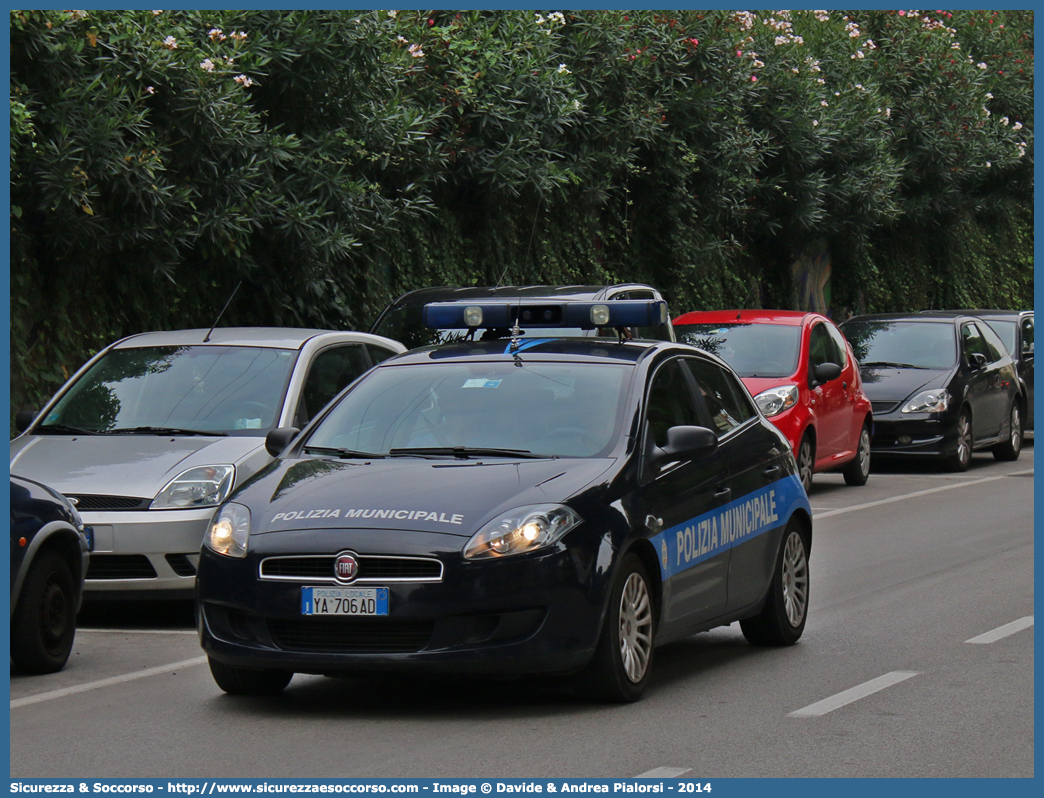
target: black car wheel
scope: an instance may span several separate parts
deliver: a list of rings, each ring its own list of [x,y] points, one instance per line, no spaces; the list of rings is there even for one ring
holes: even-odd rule
[[[291,681],[293,673],[289,671],[274,669],[256,670],[237,667],[222,663],[212,658],[208,658],[210,670],[217,685],[225,692],[232,695],[271,695],[282,691]]]
[[[70,656],[75,634],[75,587],[70,567],[57,551],[43,551],[34,560],[26,576],[12,621],[11,634],[11,659],[17,671],[28,673],[53,673],[62,669]]]
[[[1010,412],[1009,436],[1007,440],[994,446],[992,450],[995,458],[1002,461],[1016,461],[1020,456],[1023,438],[1023,432],[1021,422],[1021,411],[1019,401],[1015,400],[1012,404]]]
[[[791,645],[801,637],[806,623],[809,600],[809,568],[808,563],[809,533],[798,519],[792,518],[785,529],[776,561],[773,577],[765,603],[758,615],[739,621],[744,638],[754,645]]]
[[[648,575],[639,558],[633,554],[627,554],[612,589],[608,611],[595,654],[591,662],[581,676],[581,686],[589,694],[598,699],[621,703],[634,701],[641,697],[647,685],[653,660],[655,628],[654,608]]]
[[[951,470],[962,472],[967,470],[971,461],[973,436],[970,412],[965,408],[960,413],[957,423],[957,451],[948,457],[946,462]]]
[[[814,446],[812,440],[812,436],[806,432],[801,441],[798,452],[797,457],[798,474],[806,493],[810,490],[812,482],[814,467]]]
[[[861,486],[867,483],[870,471],[870,443],[871,439],[869,425],[865,423],[860,434],[856,456],[843,470],[843,474],[846,484],[853,486]]]

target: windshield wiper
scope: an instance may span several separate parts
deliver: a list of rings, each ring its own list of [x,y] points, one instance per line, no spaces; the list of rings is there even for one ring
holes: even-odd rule
[[[905,363],[899,363],[893,362],[880,361],[876,362],[869,362],[861,363],[860,366],[865,367],[884,367],[901,368],[926,369],[929,367],[916,365]]]
[[[168,435],[203,436],[218,436],[222,437],[227,436],[227,433],[219,431],[206,431],[189,429],[154,426],[137,426],[139,427],[121,428],[107,430],[104,434],[145,434]]]
[[[484,456],[515,457],[531,459],[554,459],[558,456],[535,454],[528,450],[503,448],[454,446],[444,447],[392,448],[389,452],[390,456],[432,455],[455,456],[453,457],[467,458],[471,456]]]
[[[36,428],[35,432],[39,434],[72,434],[95,435],[103,434],[101,431],[88,429],[59,423],[55,424],[42,425]]]
[[[304,446],[304,452],[331,455],[347,459],[383,459],[386,455],[358,451],[345,448],[314,446]]]

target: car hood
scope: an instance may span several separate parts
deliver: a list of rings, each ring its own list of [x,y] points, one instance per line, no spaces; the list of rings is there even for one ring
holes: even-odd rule
[[[199,466],[240,463],[250,455],[264,450],[264,437],[241,436],[217,438],[200,436],[178,437],[151,435],[85,435],[81,436],[47,435],[43,436],[22,436],[11,442],[10,472],[45,483],[64,494],[112,495],[147,498],[154,498],[168,482],[186,469]]]
[[[313,528],[418,530],[469,536],[494,515],[522,506],[565,501],[593,483],[615,463],[614,459],[572,459],[520,460],[492,459],[459,461],[407,458],[379,460],[286,459],[276,461],[230,499],[251,508],[254,532],[266,533]]]
[[[921,389],[944,386],[948,384],[952,370],[939,370],[884,367],[861,367],[861,373],[864,392],[872,402],[900,402]]]

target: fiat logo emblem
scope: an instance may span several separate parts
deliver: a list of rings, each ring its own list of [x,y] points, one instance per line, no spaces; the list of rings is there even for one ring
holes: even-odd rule
[[[336,557],[334,564],[334,574],[336,579],[340,581],[351,581],[357,576],[358,570],[358,561],[350,554],[341,554]]]

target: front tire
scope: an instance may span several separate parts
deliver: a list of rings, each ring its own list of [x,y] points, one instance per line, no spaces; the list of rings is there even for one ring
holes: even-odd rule
[[[815,464],[815,452],[811,434],[806,432],[802,439],[798,449],[797,458],[798,475],[806,493],[810,492]]]
[[[210,657],[208,662],[213,677],[218,686],[225,692],[232,695],[271,695],[281,692],[289,683],[293,675],[290,671],[275,669],[254,670],[228,665]]]
[[[946,464],[950,470],[960,472],[967,471],[971,461],[973,438],[973,433],[970,412],[964,407],[960,412],[957,423],[957,451],[946,459]]]
[[[12,621],[11,632],[11,659],[16,669],[24,673],[41,674],[59,672],[65,665],[70,655],[75,637],[76,603],[75,585],[69,565],[57,551],[44,550],[36,557],[27,573]]]
[[[870,471],[870,454],[871,442],[869,425],[864,423],[860,435],[856,457],[843,469],[843,474],[846,484],[853,486],[861,486],[867,483]]]
[[[582,688],[594,698],[615,703],[633,702],[641,697],[648,683],[654,653],[655,626],[654,607],[649,577],[640,559],[632,552],[625,557],[611,592],[608,610],[597,648],[591,662],[580,675]]]
[[[801,637],[806,623],[809,598],[809,578],[808,555],[810,548],[810,537],[806,528],[799,520],[792,518],[785,529],[778,553],[768,596],[762,609],[756,616],[739,621],[744,638],[753,645],[766,646],[792,645]]]
[[[1016,399],[1012,404],[1009,416],[1009,435],[1006,441],[993,447],[994,458],[1001,461],[1015,461],[1020,457],[1023,439],[1023,432],[1021,422],[1022,417],[1020,403]]]

